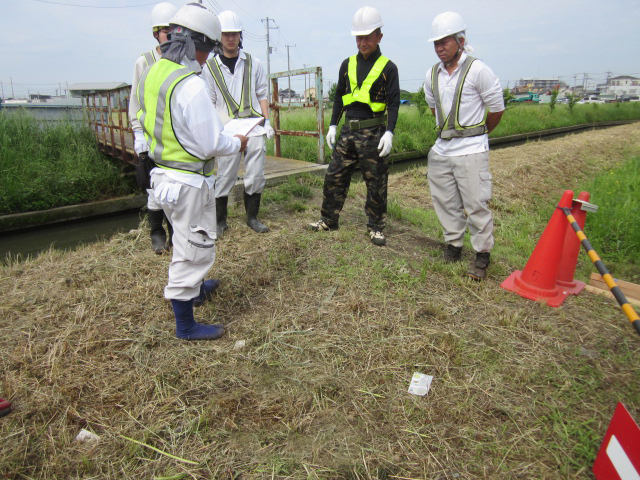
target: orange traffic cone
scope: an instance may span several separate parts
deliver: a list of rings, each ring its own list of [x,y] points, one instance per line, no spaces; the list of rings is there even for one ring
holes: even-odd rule
[[[560,306],[566,297],[566,292],[556,283],[559,264],[563,249],[566,232],[569,225],[562,210],[556,208],[548,224],[540,238],[523,271],[514,271],[500,286],[530,300],[544,300],[549,306],[556,307]],[[574,191],[566,190],[557,206],[563,208],[571,208]]]
[[[563,250],[558,270],[557,283],[568,294],[577,295],[585,288],[585,283],[580,281],[574,280],[574,276],[577,264],[578,256],[581,248],[580,241],[572,228],[567,228]],[[581,208],[582,204],[579,202],[574,202],[572,210],[572,215],[582,230],[584,230],[587,212]],[[591,195],[587,192],[581,192],[578,196],[578,200],[588,202]]]

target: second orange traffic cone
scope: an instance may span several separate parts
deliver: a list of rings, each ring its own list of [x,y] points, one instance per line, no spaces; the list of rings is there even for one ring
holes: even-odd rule
[[[566,232],[568,223],[562,210],[556,208],[523,270],[513,272],[506,280],[502,282],[501,287],[528,299],[546,302],[549,306],[558,307],[562,304],[567,295],[566,291],[557,284],[557,277],[560,261],[562,256]],[[557,207],[572,208],[573,191],[566,190]]]
[[[577,295],[585,288],[585,283],[574,279],[574,276],[577,264],[578,257],[581,247],[580,241],[572,228],[568,228],[566,234],[558,271],[557,284],[567,292],[567,294]],[[582,209],[582,202],[573,202],[572,215],[582,230],[584,230],[587,212]],[[590,201],[590,193],[582,191],[578,196],[578,200],[586,202]]]

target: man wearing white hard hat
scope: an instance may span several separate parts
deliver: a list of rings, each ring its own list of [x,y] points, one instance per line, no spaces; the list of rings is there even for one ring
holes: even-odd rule
[[[213,102],[222,118],[265,118],[264,126],[257,126],[252,130],[245,152],[218,158],[218,164],[216,190],[217,228],[220,237],[228,227],[227,222],[228,198],[236,182],[241,161],[244,156],[244,202],[247,218],[247,225],[257,233],[264,233],[269,231],[268,227],[259,221],[257,217],[266,180],[264,171],[266,155],[266,138],[272,138],[275,132],[269,123],[268,96],[268,86],[265,72],[259,60],[242,49],[242,25],[239,17],[234,11],[226,10],[217,15],[221,25],[222,39],[222,51],[207,61],[203,76]]]
[[[138,159],[136,167],[136,179],[139,187],[145,191],[149,188],[150,171],[154,166],[148,155],[148,146],[144,136],[142,127],[136,116],[139,109],[139,105],[136,95],[139,81],[144,71],[156,62],[162,55],[159,44],[151,50],[140,55],[135,63],[128,112],[129,119],[134,135],[134,149]],[[152,248],[158,255],[166,251],[171,243],[171,226],[164,214],[160,205],[150,201],[147,206],[148,210],[147,216],[150,226],[150,233]],[[151,24],[153,36],[160,45],[167,41],[167,35],[172,31],[169,22],[178,9],[168,2],[162,2],[155,5],[151,12]],[[163,220],[166,220],[169,238],[163,227]]]
[[[488,205],[491,198],[491,175],[489,169],[489,148],[488,135],[498,124],[505,109],[502,92],[498,78],[486,64],[470,55],[471,50],[466,41],[466,24],[457,12],[445,12],[438,15],[433,21],[430,41],[434,42],[435,51],[440,61],[427,72],[424,88],[426,101],[436,118],[438,137],[428,156],[428,180],[435,211],[442,226],[447,247],[444,253],[444,261],[456,262],[461,260],[464,235],[468,226],[475,257],[469,268],[468,275],[475,280],[484,280],[490,261],[490,252],[494,245],[493,232],[493,217]]]
[[[367,226],[371,242],[380,247],[386,244],[384,233],[387,207],[388,157],[392,147],[393,135],[398,115],[400,96],[398,71],[396,65],[381,54],[379,44],[383,36],[381,29],[383,22],[379,13],[374,7],[364,6],[353,15],[351,35],[355,37],[359,53],[344,60],[340,68],[331,121],[326,141],[333,152],[331,160],[325,176],[321,219],[308,225],[309,230],[318,231],[337,230],[339,221],[339,215],[345,202],[353,172],[358,165],[367,188],[365,211],[368,218]],[[336,143],[337,126],[344,112],[346,118]]]
[[[168,282],[164,290],[165,297],[171,301],[176,321],[176,337],[187,340],[217,339],[224,333],[223,325],[208,325],[197,323],[194,318],[193,307],[206,302],[220,283],[215,280],[204,280],[215,261],[215,245],[216,233],[214,157],[237,153],[246,147],[246,137],[238,135],[234,138],[222,133],[223,124],[209,98],[206,87],[199,74],[209,54],[220,40],[220,24],[215,14],[199,3],[190,3],[179,9],[170,21],[173,28],[168,41],[162,44],[162,57],[143,73],[136,93],[140,107],[137,114],[149,148],[149,154],[156,166],[151,172],[150,201],[158,202],[174,227],[172,260],[169,266]]]

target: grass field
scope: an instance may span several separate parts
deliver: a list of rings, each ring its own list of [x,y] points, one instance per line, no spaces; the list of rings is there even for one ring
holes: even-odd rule
[[[548,105],[525,104],[509,105],[499,125],[491,135],[491,138],[521,133],[533,132],[545,129],[616,120],[640,120],[640,102],[628,103],[575,105],[572,113],[567,105],[557,105],[552,113]],[[412,151],[427,152],[435,141],[435,120],[430,112],[421,116],[415,106],[401,106],[393,144],[392,154]],[[281,140],[282,157],[299,159],[313,162],[317,162],[317,139],[286,136]],[[314,109],[292,109],[282,111],[281,129],[317,131]],[[324,119],[326,131],[331,121],[331,110],[326,110]],[[268,154],[273,155],[273,141],[269,141]],[[332,152],[326,147],[325,155],[327,163]]]
[[[391,175],[389,186],[388,247],[374,247],[369,241],[363,209],[365,190],[363,183],[353,183],[337,232],[309,233],[302,226],[318,218],[322,179],[305,175],[265,192],[262,219],[272,230],[256,236],[245,226],[242,205],[231,206],[228,232],[217,244],[217,259],[211,275],[223,281],[215,300],[196,310],[198,320],[225,323],[227,334],[216,342],[188,343],[174,339],[171,306],[161,298],[169,258],[150,251],[146,227],[70,252],[49,251],[32,260],[12,262],[0,268],[3,299],[0,326],[0,395],[13,401],[15,411],[0,419],[0,471],[6,479],[395,479],[464,480],[483,479],[591,479],[592,464],[617,402],[623,402],[636,420],[640,419],[640,340],[615,301],[585,293],[568,298],[562,308],[550,308],[501,289],[499,285],[512,271],[523,267],[565,188],[577,191],[596,179],[629,167],[640,155],[640,125],[633,124],[492,151],[496,248],[486,282],[474,283],[463,275],[472,256],[467,242],[463,264],[443,264],[441,232],[431,207],[424,165]],[[434,376],[432,388],[424,398],[406,392],[414,371]],[[586,234],[598,218],[613,216],[605,201],[608,185],[591,193],[600,210],[587,218]],[[84,428],[100,436],[97,443],[80,443],[73,439]],[[581,253],[577,276],[584,281],[593,268]]]

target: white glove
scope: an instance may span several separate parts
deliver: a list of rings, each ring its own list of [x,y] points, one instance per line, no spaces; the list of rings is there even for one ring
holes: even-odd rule
[[[149,148],[146,140],[142,131],[137,131],[137,129],[134,133],[134,150],[137,156],[144,152],[148,152]]]
[[[391,131],[386,131],[382,137],[377,148],[378,148],[380,157],[388,156],[392,148],[393,134]]]
[[[264,126],[265,131],[267,139],[271,139],[274,137],[275,133],[274,129],[271,127],[269,119],[265,119]]]
[[[332,151],[334,149],[336,138],[336,128],[338,128],[334,125],[330,125],[328,132],[326,136],[326,140],[329,147]]]
[[[177,203],[177,202],[182,184],[178,183],[163,182],[158,185],[154,187],[153,191],[155,197],[158,202],[167,204],[170,203]]]

